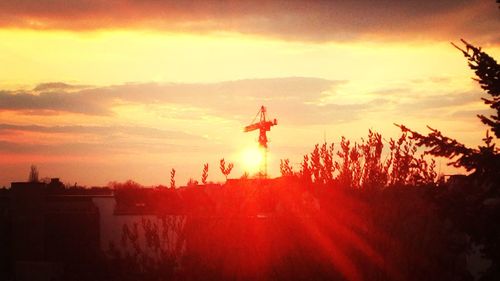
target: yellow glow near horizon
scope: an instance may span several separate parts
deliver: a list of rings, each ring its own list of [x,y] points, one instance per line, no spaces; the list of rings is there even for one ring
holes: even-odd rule
[[[245,171],[251,174],[254,174],[259,172],[261,166],[265,160],[264,157],[264,153],[265,153],[261,148],[253,146],[254,147],[248,147],[244,149],[241,153],[241,157],[240,157],[242,165],[243,166]]]
[[[236,34],[205,34],[164,33],[152,31],[107,30],[88,32],[40,31],[11,29],[0,29],[0,61],[10,67],[0,70],[0,87],[30,87],[34,84],[51,81],[97,85],[106,85],[133,82],[214,82],[227,80],[275,77],[305,76],[339,80],[366,80],[409,79],[440,76],[470,76],[470,72],[464,64],[463,59],[448,42],[368,42],[322,43],[289,41]],[[487,52],[495,57],[500,51],[498,47],[490,46]]]
[[[290,108],[286,108],[287,98],[269,109],[280,121],[280,126],[270,134],[272,155],[268,154],[268,171],[271,176],[279,174],[279,159],[288,157],[295,166],[314,144],[324,140],[338,142],[343,134],[353,142],[364,136],[369,128],[381,132],[385,138],[396,137],[401,133],[392,123],[402,123],[418,131],[425,132],[427,123],[470,146],[476,146],[484,135],[485,128],[474,115],[487,108],[479,101],[483,91],[470,77],[474,76],[462,54],[445,41],[387,41],[303,42],[233,33],[195,34],[139,30],[121,30],[105,29],[91,32],[9,29],[0,29],[0,60],[4,66],[0,71],[0,90],[32,90],[38,83],[59,82],[99,87],[114,86],[130,83],[188,83],[203,88],[203,84],[244,79],[306,77],[342,81],[316,95],[314,88],[304,84]],[[136,126],[183,133],[193,136],[183,139],[141,135],[130,136],[119,133],[108,136],[62,133],[33,133],[26,137],[20,133],[3,135],[1,140],[30,145],[35,148],[31,162],[28,153],[19,149],[19,161],[13,153],[5,163],[25,163],[26,168],[35,161],[47,173],[66,175],[86,184],[105,184],[106,180],[123,179],[129,176],[146,184],[158,183],[166,178],[161,172],[176,167],[180,181],[186,181],[202,163],[209,162],[213,167],[221,157],[238,162],[231,176],[239,177],[243,171],[256,174],[265,158],[258,148],[241,149],[256,146],[256,134],[246,134],[240,131],[246,123],[241,116],[251,117],[254,109],[233,114],[213,103],[214,98],[207,94],[191,104],[189,98],[183,103],[147,99],[115,100],[108,105],[109,115],[86,115],[68,112],[49,112],[39,115],[16,109],[0,111],[0,123],[20,125],[114,127]],[[124,148],[105,152],[80,150],[79,162],[71,162],[67,150],[54,149],[54,155],[36,155],[46,153],[40,145],[65,144],[69,146],[101,141],[107,148],[123,141]],[[402,114],[398,107],[434,97],[438,104],[440,95],[449,95],[452,100],[464,95],[477,95],[477,103],[449,103],[439,107],[424,106],[417,112]],[[308,107],[330,112],[313,121],[304,111],[304,118],[285,118],[291,116],[300,117],[302,113],[297,104],[306,102]],[[110,173],[101,173],[97,181],[95,174],[132,160],[135,166],[126,171],[116,168]],[[94,172],[84,173],[76,165],[88,161],[95,160]],[[496,45],[483,46],[487,53],[496,58],[500,57],[500,47]],[[18,180],[25,170],[15,168],[19,175],[10,174],[0,184]],[[340,116],[331,109],[344,107],[346,115],[356,110],[360,115]],[[249,90],[236,88],[230,92],[245,98]],[[369,102],[384,101],[378,106],[371,108]],[[47,165],[51,161],[64,164],[59,167]],[[255,111],[261,104],[262,100],[255,100]],[[221,173],[211,173],[216,181]]]

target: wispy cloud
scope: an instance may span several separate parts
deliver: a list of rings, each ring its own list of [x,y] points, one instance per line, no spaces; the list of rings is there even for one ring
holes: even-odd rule
[[[291,78],[257,79],[231,81],[215,83],[188,83],[184,84],[170,83],[161,84],[157,83],[126,84],[101,87],[86,88],[81,90],[51,89],[45,92],[31,91],[0,91],[0,110],[12,110],[22,112],[26,111],[30,114],[35,114],[38,109],[43,115],[48,111],[68,112],[89,115],[113,115],[113,106],[127,103],[149,105],[168,104],[180,107],[187,106],[203,109],[209,114],[238,119],[244,118],[248,120],[248,113],[253,111],[262,104],[266,104],[285,114],[289,113],[291,120],[312,120],[314,115],[323,111],[317,105],[311,104],[321,98],[325,91],[333,91],[336,86],[346,82],[314,78],[291,77]],[[34,88],[39,89],[40,85]]]
[[[89,134],[102,136],[119,135],[126,135],[139,136],[151,138],[168,139],[181,139],[201,140],[202,137],[178,131],[164,130],[155,128],[136,126],[93,126],[85,125],[63,126],[51,126],[7,124],[4,123],[0,125],[0,135],[12,134],[14,132],[51,133],[56,134],[60,133],[69,134]]]
[[[450,110],[480,102],[480,94],[477,90],[458,91],[454,88],[433,94],[434,89],[429,92],[428,87],[443,89],[455,82],[450,79],[429,78],[426,83],[415,81],[408,81],[396,86],[378,86],[366,92],[356,92],[356,89],[343,89],[354,82],[300,77],[253,79],[210,83],[144,83],[113,85],[100,87],[76,86],[60,83],[49,83],[36,86],[34,90],[22,91],[0,91],[0,111],[14,111],[23,115],[76,113],[91,116],[114,116],[116,107],[124,104],[144,106],[146,111],[157,111],[159,115],[171,118],[195,120],[207,115],[245,122],[249,121],[249,117],[261,104],[265,104],[290,124],[301,125],[335,122],[349,122],[361,118],[364,114],[382,110],[388,113],[418,116],[422,111],[439,110],[444,114]],[[81,131],[98,130],[109,132],[125,129],[137,132],[140,128],[64,127],[50,129],[53,133],[57,130],[66,130]],[[165,112],[165,107],[176,108],[178,112]],[[149,135],[164,134],[160,132],[149,131],[144,133]],[[34,127],[30,129],[49,130],[46,128]]]
[[[109,156],[115,154],[136,154],[159,153],[170,153],[183,151],[189,146],[189,151],[197,148],[189,145],[194,142],[200,142],[205,141],[203,137],[179,131],[137,126],[91,126],[87,125],[61,126],[21,125],[2,123],[0,127],[0,152],[6,153],[23,154],[54,155],[94,155]]]
[[[67,142],[60,144],[21,143],[8,141],[0,141],[0,152],[4,153],[23,154],[49,155],[56,156],[74,156],[83,155],[95,157],[101,156],[105,158],[110,157],[116,154],[122,154],[131,155],[135,154],[143,156],[149,154],[181,152],[185,150],[186,146],[168,143],[151,143],[129,142],[122,143],[118,142],[107,144],[88,142]],[[195,147],[190,149],[191,152],[197,151]]]
[[[65,90],[63,90],[36,93],[35,91],[0,91],[0,110],[26,110],[35,115],[37,111],[61,111],[97,115],[105,115],[110,114],[109,107],[112,103],[114,97],[106,96],[102,96],[97,93],[87,92],[78,92],[72,93]]]
[[[90,86],[80,85],[74,85],[61,82],[49,82],[47,83],[41,83],[37,85],[33,89],[34,92],[52,91],[63,90],[65,91],[78,90],[84,89]]]

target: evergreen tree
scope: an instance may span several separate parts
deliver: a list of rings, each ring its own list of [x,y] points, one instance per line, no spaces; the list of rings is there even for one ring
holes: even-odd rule
[[[462,39],[465,46],[465,50],[452,43],[455,47],[461,51],[467,59],[469,67],[475,72],[476,76],[475,80],[479,83],[482,89],[493,97],[490,99],[482,98],[483,102],[496,111],[496,115],[492,115],[489,117],[482,115],[477,115],[483,123],[491,127],[497,138],[500,138],[500,65],[491,57],[479,48],[472,45]]]
[[[410,133],[410,138],[414,140],[418,146],[424,146],[429,148],[425,153],[435,156],[448,158],[453,161],[448,164],[457,167],[463,167],[468,171],[472,171],[478,175],[489,175],[498,174],[500,165],[500,154],[498,149],[493,142],[493,139],[487,131],[486,136],[483,140],[485,143],[477,148],[470,148],[454,139],[444,136],[439,130],[428,127],[431,132],[427,135],[423,135],[408,128],[402,125],[397,125],[403,132]],[[490,99],[482,98],[486,104],[496,111],[496,115],[492,115],[489,117],[482,115],[477,115],[483,123],[491,127],[497,139],[500,137],[500,67],[497,62],[478,47],[473,46],[464,40],[462,40],[465,46],[465,50],[452,43],[457,48],[461,51],[468,60],[469,67],[475,71],[476,77],[474,80],[478,81],[482,89],[493,97]]]

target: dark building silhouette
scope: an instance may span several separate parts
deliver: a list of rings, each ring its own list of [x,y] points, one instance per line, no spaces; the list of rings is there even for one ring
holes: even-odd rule
[[[9,194],[9,190],[4,188],[0,189],[0,250],[0,269],[0,280],[5,280],[9,271],[11,258],[11,253],[10,232],[11,228],[10,221],[10,210],[8,194]]]
[[[15,182],[11,184],[10,190],[4,190],[0,196],[0,219],[2,227],[0,231],[0,244],[5,246],[0,257],[2,271],[5,276],[0,276],[5,279],[9,276],[18,280],[48,280],[60,277],[64,271],[65,267],[82,268],[94,263],[100,252],[100,232],[99,211],[91,199],[97,196],[111,196],[111,191],[107,190],[87,189],[73,190],[64,188],[63,184],[55,177],[48,184],[40,182]]]

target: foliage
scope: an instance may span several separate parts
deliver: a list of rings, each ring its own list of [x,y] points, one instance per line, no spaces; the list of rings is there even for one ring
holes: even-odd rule
[[[223,175],[225,176],[227,182],[227,179],[232,170],[234,166],[233,163],[229,163],[226,168],[226,163],[223,157],[220,161],[220,169]]]
[[[431,132],[426,136],[412,130],[402,125],[396,125],[405,133],[409,133],[411,134],[410,138],[415,141],[417,146],[421,147],[421,146],[429,148],[425,153],[433,156],[449,158],[451,162],[447,164],[457,167],[462,167],[469,171],[473,171],[480,175],[497,171],[500,163],[500,157],[498,149],[492,141],[492,138],[487,131],[486,136],[483,140],[485,145],[477,147],[478,149],[469,148],[455,140],[445,136],[439,131],[430,127],[428,127]]]
[[[35,165],[31,165],[30,170],[30,171],[28,179],[29,182],[39,182],[39,173],[37,167]]]
[[[302,160],[301,167],[299,173],[300,176],[304,181],[309,182],[311,181],[311,175],[312,177],[311,169],[309,163],[309,157],[308,155],[304,155],[303,158],[303,162]]]
[[[196,186],[198,185],[198,181],[192,178],[190,178],[187,183],[186,185],[189,186]]]
[[[362,139],[360,143],[351,145],[350,141],[342,137],[339,150],[335,152],[333,143],[329,145],[325,142],[321,146],[317,144],[309,155],[304,156],[299,175],[306,180],[310,180],[316,184],[326,184],[341,187],[371,189],[393,186],[413,185],[418,186],[430,184],[435,184],[437,176],[435,169],[435,161],[425,159],[423,155],[416,156],[417,146],[404,132],[398,140],[390,139],[388,155],[384,157],[383,151],[384,147],[381,134],[369,130],[367,139]]]
[[[170,177],[170,188],[174,189],[176,186],[175,181],[175,177],[176,171],[173,167],[171,170]]]
[[[163,216],[155,220],[142,218],[140,226],[137,222],[130,224],[132,225],[124,224],[122,230],[121,248],[119,248],[111,242],[108,254],[115,268],[120,269],[113,273],[118,280],[171,280],[179,264],[184,245],[184,241],[180,238],[185,221],[183,217],[175,216]]]
[[[319,185],[313,190],[304,189],[300,177],[289,177],[275,181],[262,181],[256,178],[250,185],[247,179],[236,186],[221,186],[220,192],[210,192],[207,200],[199,200],[207,195],[203,188],[167,190],[163,189],[158,191],[163,193],[174,192],[179,193],[184,206],[190,206],[183,215],[144,219],[138,223],[130,223],[122,228],[122,244],[111,246],[110,253],[114,270],[111,280],[343,280],[466,280],[465,261],[460,258],[466,246],[463,234],[454,226],[444,222],[438,207],[445,201],[439,198],[441,191],[431,186],[419,188],[396,187],[388,189],[367,189],[333,188],[329,185]],[[355,264],[355,272],[345,271],[345,264]],[[164,233],[176,233],[169,236]]]
[[[482,89],[488,94],[492,96],[492,99],[482,98],[482,99],[486,105],[489,105],[492,109],[496,111],[496,115],[492,115],[489,117],[482,115],[477,115],[483,123],[491,127],[491,129],[495,134],[497,138],[500,138],[500,65],[494,59],[484,52],[482,51],[480,47],[476,47],[462,39],[461,41],[465,46],[465,50],[452,43],[456,48],[460,50],[467,59],[469,67],[475,72],[476,76],[475,80],[479,83]]]
[[[114,181],[108,183],[108,187],[109,187],[115,190],[128,189],[135,189],[144,188],[144,186],[132,180],[128,180],[122,183]]]
[[[201,180],[203,184],[207,184],[208,172],[208,167],[209,169],[208,163],[205,163],[204,166],[202,174]]]
[[[340,158],[342,162],[335,161],[335,166],[339,173],[337,177],[338,184],[341,186],[350,187],[359,187],[357,177],[360,173],[359,153],[357,149],[357,145],[355,144],[351,151],[350,145],[350,141],[345,139],[342,135],[341,144],[340,142],[341,150],[336,153]]]
[[[416,142],[417,146],[423,146],[428,148],[426,153],[434,156],[447,158],[452,161],[448,164],[457,167],[462,167],[469,171],[473,171],[479,176],[498,172],[500,165],[500,154],[488,132],[483,140],[484,144],[476,149],[467,147],[463,144],[454,139],[444,136],[439,130],[428,127],[431,132],[427,135],[423,135],[412,130],[402,125],[396,125],[405,133],[410,133],[410,138]],[[497,112],[493,115],[488,118],[482,115],[477,115],[483,123],[491,127],[497,138],[500,136],[500,121],[499,117],[500,111],[500,67],[495,60],[488,55],[479,48],[474,46],[463,40],[462,41],[465,45],[465,51],[454,44],[453,45],[461,51],[468,60],[469,67],[475,71],[476,76],[475,80],[478,81],[482,89],[492,96],[492,100],[483,98],[484,102]]]
[[[246,171],[245,171],[240,178],[241,179],[249,179],[250,178],[250,174]]]
[[[289,176],[293,176],[294,174],[293,169],[290,163],[289,159],[281,159],[280,162],[280,169],[281,175],[286,177]]]
[[[361,181],[366,188],[373,188],[377,187],[384,186],[387,180],[387,177],[384,173],[382,157],[382,152],[383,146],[382,141],[381,134],[369,130],[368,137],[366,141],[362,138],[362,142],[359,146],[361,156],[364,158],[363,172],[361,177]],[[411,164],[411,159],[407,159]]]
[[[403,133],[397,141],[392,139],[389,141],[391,153],[389,159],[386,163],[384,169],[388,174],[388,181],[389,185],[412,185],[419,186],[435,182],[437,177],[435,160],[431,158],[428,162],[424,157],[425,153],[418,156],[416,154],[418,144],[414,143],[404,131]]]

